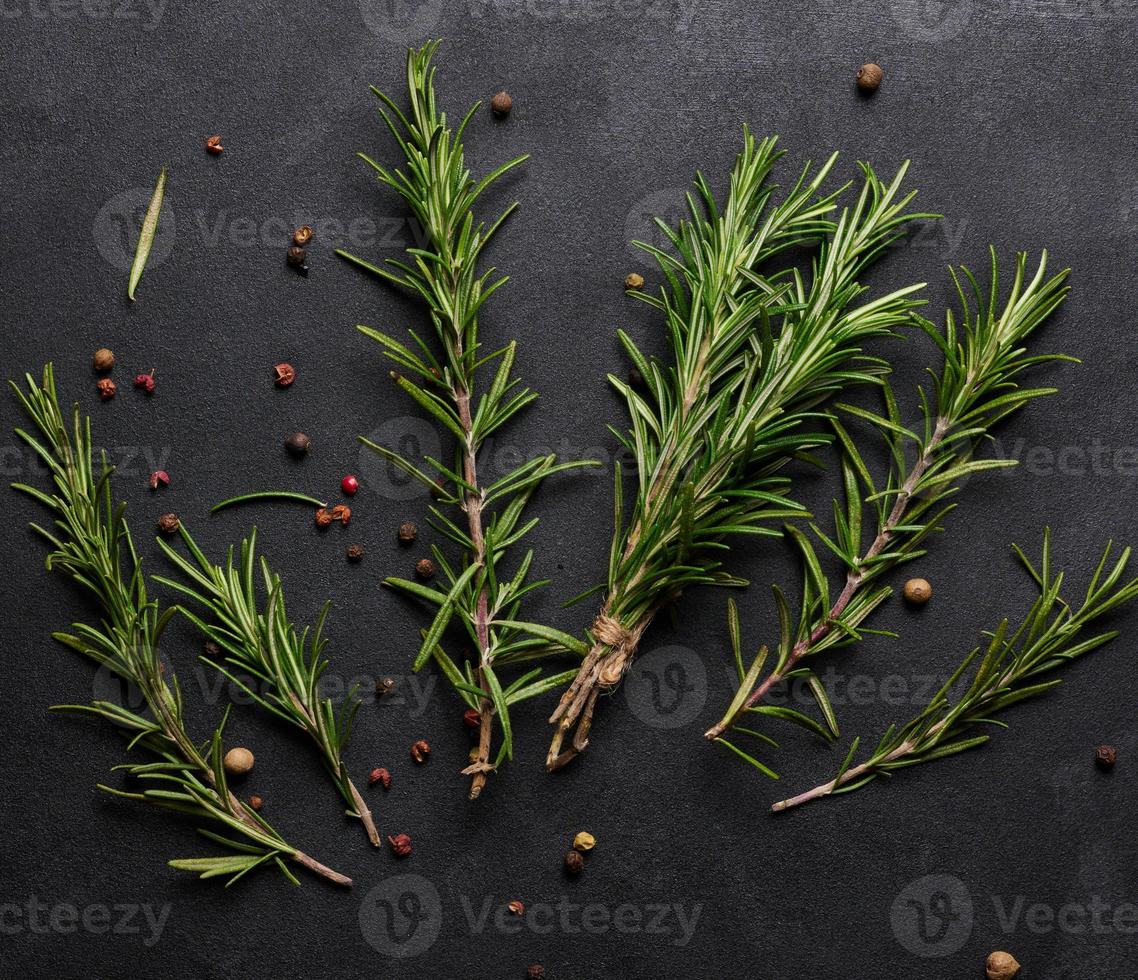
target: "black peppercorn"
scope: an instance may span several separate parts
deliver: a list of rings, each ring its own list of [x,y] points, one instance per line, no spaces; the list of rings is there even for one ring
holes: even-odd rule
[[[204,644],[203,649],[205,656],[212,660],[217,660],[222,654],[222,649],[217,643],[211,640],[207,640]]]
[[[390,677],[385,677],[376,681],[375,692],[377,696],[382,696],[387,694],[396,688],[396,681]]]
[[[348,560],[354,563],[361,561],[364,555],[364,550],[361,544],[351,544],[346,551],[346,556]]]
[[[408,521],[402,523],[398,530],[398,540],[401,545],[408,546],[417,539],[418,531],[417,525],[412,522]]]
[[[425,581],[430,579],[435,573],[435,565],[430,559],[424,558],[417,562],[415,569],[416,575],[421,579]]]
[[[295,245],[289,247],[287,251],[287,264],[298,271],[301,275],[307,275],[308,271],[308,267],[307,262],[308,254],[306,249],[300,246]]]
[[[1110,745],[1101,745],[1096,750],[1095,762],[1098,767],[1104,771],[1108,771],[1113,769],[1117,761],[1117,751],[1115,747]]]
[[[491,100],[491,109],[496,116],[501,117],[508,115],[512,108],[512,97],[504,90],[495,94]]]
[[[296,432],[289,436],[284,445],[287,451],[295,457],[300,458],[307,454],[311,445],[311,440],[303,432]]]
[[[526,976],[526,980],[546,980],[546,973],[544,967],[540,964],[532,964],[527,969]]]
[[[171,535],[177,532],[180,527],[180,521],[176,514],[172,513],[168,513],[159,518],[156,526],[158,531],[164,535]]]
[[[564,862],[564,866],[567,873],[571,875],[576,875],[580,874],[584,867],[584,859],[581,853],[576,850],[571,850],[565,854]]]

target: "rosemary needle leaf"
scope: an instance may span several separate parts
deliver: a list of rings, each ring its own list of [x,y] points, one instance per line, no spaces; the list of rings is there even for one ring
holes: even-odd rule
[[[239,495],[225,500],[211,507],[211,513],[215,513],[228,507],[244,503],[263,500],[286,500],[304,503],[317,507],[325,507],[326,503],[312,496],[297,492],[287,491],[259,491]]]
[[[135,301],[135,292],[148,260],[156,233],[165,191],[167,176],[167,170],[164,166],[159,175],[145,214],[130,272],[128,287],[128,299]]]

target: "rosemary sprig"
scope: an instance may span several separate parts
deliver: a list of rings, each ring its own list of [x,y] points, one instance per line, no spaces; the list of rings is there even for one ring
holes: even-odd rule
[[[528,552],[508,579],[498,570],[507,550],[537,524],[536,518],[520,524],[524,508],[537,486],[549,475],[586,463],[557,463],[554,456],[536,456],[485,487],[478,477],[479,453],[487,438],[538,396],[510,377],[517,349],[514,341],[488,355],[479,350],[478,313],[485,302],[508,278],[492,280],[495,270],[477,271],[481,251],[516,205],[512,204],[487,228],[475,222],[474,206],[485,190],[528,157],[512,159],[475,183],[466,167],[462,137],[479,104],[471,108],[455,131],[436,104],[433,58],[439,41],[408,52],[406,76],[411,110],[405,114],[388,95],[372,88],[382,104],[379,111],[405,156],[406,169],[391,171],[362,154],[382,182],[403,196],[428,238],[428,247],[408,249],[408,261],[389,260],[383,268],[341,252],[344,258],[423,299],[443,357],[411,331],[415,349],[365,325],[358,329],[378,342],[406,374],[391,373],[399,386],[456,438],[454,466],[427,458],[435,478],[388,448],[362,438],[363,443],[440,495],[441,502],[462,510],[464,527],[434,506],[430,523],[465,553],[461,565],[453,566],[436,546],[432,552],[447,584],[444,591],[399,578],[387,578],[384,583],[438,608],[413,665],[418,672],[432,656],[468,706],[480,713],[478,756],[462,773],[471,777],[470,799],[478,798],[489,773],[514,754],[509,708],[518,702],[563,685],[573,672],[541,679],[541,668],[528,671],[506,685],[498,675],[504,669],[562,649],[583,654],[586,646],[571,635],[519,618],[520,599],[546,582],[526,582],[534,553]],[[476,662],[459,667],[439,644],[450,622],[461,622],[476,647]],[[476,397],[476,371],[497,361],[493,381]],[[496,717],[502,743],[492,761],[492,739]]]
[[[990,736],[969,734],[978,725],[1008,726],[992,716],[1019,701],[1045,693],[1060,683],[1062,678],[1040,679],[1046,674],[1106,644],[1119,634],[1112,630],[1081,640],[1086,625],[1138,597],[1138,577],[1119,586],[1131,553],[1126,547],[1107,572],[1112,546],[1109,541],[1080,606],[1072,607],[1061,596],[1064,573],[1051,574],[1050,528],[1045,530],[1040,564],[1037,568],[1017,546],[1013,549],[1038,586],[1040,594],[1022,624],[1010,635],[1006,618],[991,634],[987,648],[975,648],[922,712],[902,727],[890,726],[867,761],[851,767],[860,740],[855,739],[836,777],[812,790],[774,804],[771,809],[777,812],[826,796],[850,792],[900,769],[943,758],[983,745]],[[966,688],[951,701],[952,690],[974,663],[972,677]]]
[[[50,494],[24,484],[12,485],[44,506],[55,518],[52,531],[33,523],[32,528],[51,545],[46,567],[63,572],[89,591],[101,610],[100,624],[76,623],[73,634],[54,632],[54,638],[137,688],[145,701],[148,717],[107,701],[58,706],[57,710],[99,715],[130,736],[129,749],[144,748],[154,760],[115,767],[153,787],[136,793],[99,785],[106,792],[194,816],[217,824],[231,836],[202,828],[199,832],[233,854],[171,860],[169,865],[208,877],[228,876],[230,885],[260,865],[274,864],[293,882],[297,882],[285,862],[293,861],[338,884],[351,886],[351,881],[287,843],[263,818],[236,798],[228,787],[222,762],[224,719],[203,747],[196,744],[186,730],[180,686],[158,657],[158,642],[175,609],[163,610],[148,596],[141,567],[124,515],[125,504],[113,504],[109,481],[113,470],[103,452],[96,467],[93,459],[90,422],[75,405],[70,433],[60,410],[51,364],[45,366],[41,385],[27,374],[27,391],[12,382],[11,387],[39,436],[17,429],[16,433],[50,469],[55,490]]]
[[[834,501],[834,534],[829,537],[811,523],[817,538],[847,569],[842,589],[834,601],[813,546],[801,530],[787,529],[803,556],[804,584],[796,628],[785,595],[777,586],[773,589],[781,625],[775,665],[760,682],[767,649],[745,671],[738,653],[738,616],[732,608],[732,640],[741,685],[723,718],[705,734],[709,740],[721,741],[728,730],[748,731],[739,725],[749,714],[774,715],[825,735],[838,735],[834,713],[820,680],[801,662],[818,653],[859,640],[861,623],[893,592],[891,586],[874,586],[883,574],[926,553],[920,546],[956,505],[948,502],[969,475],[980,471],[1017,465],[1014,459],[975,459],[975,449],[997,423],[1039,396],[1054,394],[1055,388],[1020,388],[1018,377],[1033,365],[1056,360],[1076,360],[1061,354],[1028,355],[1026,341],[1067,296],[1067,269],[1047,278],[1045,251],[1032,278],[1026,278],[1026,253],[1018,253],[1012,289],[1000,308],[997,255],[991,248],[991,281],[986,294],[967,267],[952,275],[961,306],[960,319],[948,308],[943,332],[930,320],[914,317],[945,357],[940,374],[932,372],[932,397],[918,388],[923,417],[920,433],[904,426],[889,384],[883,380],[884,416],[848,405],[838,407],[870,424],[887,445],[890,462],[885,484],[878,488],[850,433],[835,419],[831,420],[841,448],[845,507]],[[791,679],[803,679],[819,703],[827,727],[790,708],[759,705],[773,685]],[[862,545],[866,506],[877,526],[876,536],[864,552]],[[735,745],[726,745],[769,776],[770,770]]]
[[[167,177],[167,170],[164,166],[159,175],[142,224],[130,272],[128,286],[128,297],[133,303],[136,290],[141,278],[151,251],[156,233],[165,192]]]
[[[675,254],[637,243],[655,257],[667,282],[658,297],[634,292],[663,313],[674,360],[670,365],[646,358],[623,331],[617,335],[648,386],[644,396],[613,376],[609,378],[628,402],[632,431],[618,437],[636,458],[638,477],[631,519],[625,524],[619,468],[614,496],[616,514],[605,600],[592,628],[593,647],[550,720],[556,727],[546,766],[556,770],[585,748],[598,695],[615,687],[629,667],[641,637],[658,610],[693,585],[745,585],[720,567],[725,537],[734,534],[778,534],[762,522],[805,515],[802,506],[789,497],[789,480],[776,471],[833,438],[810,429],[818,405],[848,385],[875,381],[885,370],[884,362],[861,355],[861,344],[907,322],[919,283],[856,306],[865,289],[858,278],[914,218],[931,216],[904,213],[916,192],[901,192],[907,164],[885,185],[866,164],[857,202],[830,221],[844,188],[819,198],[819,188],[835,163],[836,155],[811,177],[809,166],[780,204],[771,205],[775,189],[767,180],[780,155],[773,138],[757,142],[745,129],[743,148],[732,171],[727,202],[721,210],[705,178],[698,174],[689,201],[690,215],[675,230],[658,221]],[[809,283],[796,268],[762,273],[763,265],[789,248],[826,238],[813,262]],[[563,740],[576,725],[570,748],[562,749]]]
[[[259,567],[266,596],[262,609],[257,596],[256,530],[241,543],[239,563],[230,547],[225,567],[214,565],[202,552],[183,523],[179,531],[195,562],[190,562],[161,539],[158,544],[189,584],[158,576],[154,578],[207,610],[203,617],[181,606],[182,613],[227,654],[222,664],[204,655],[201,659],[224,675],[265,709],[308,734],[318,748],[324,762],[348,808],[348,815],[361,821],[372,845],[380,848],[382,841],[368,806],[350,778],[343,757],[360,701],[357,685],[350,689],[340,706],[319,693],[320,679],[330,664],[323,654],[326,644],[322,629],[331,603],[325,604],[314,626],[298,632],[287,616],[282,582],[262,555]],[[264,686],[259,690],[249,685],[238,673],[253,675]]]

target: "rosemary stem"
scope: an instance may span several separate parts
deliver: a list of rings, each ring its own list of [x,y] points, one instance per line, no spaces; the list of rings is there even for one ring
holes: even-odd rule
[[[353,883],[352,879],[328,867],[301,851],[296,851],[291,854],[292,860],[335,884],[351,888]]]
[[[859,569],[849,571],[843,589],[823,620],[814,627],[809,636],[795,644],[785,662],[774,670],[762,681],[735,713],[722,719],[705,733],[705,738],[713,742],[738,723],[745,712],[762,701],[773,686],[784,679],[819,642],[830,634],[847,607],[867,580],[864,570],[865,565],[883,551],[892,539],[896,528],[902,523],[910,500],[925,473],[934,461],[936,452],[949,428],[950,420],[941,415],[937,420],[932,436],[902,487],[888,517],[872,544],[858,563]]]

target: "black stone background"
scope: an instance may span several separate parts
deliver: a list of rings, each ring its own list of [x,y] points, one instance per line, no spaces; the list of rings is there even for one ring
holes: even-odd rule
[[[124,471],[116,480],[152,574],[164,569],[148,532],[158,514],[176,509],[215,556],[256,522],[297,621],[310,622],[326,597],[335,678],[399,676],[404,699],[365,700],[348,760],[361,779],[377,763],[392,768],[394,789],[370,794],[384,832],[410,832],[416,849],[407,861],[367,849],[302,740],[247,706],[233,711],[229,741],[254,748],[258,767],[244,785],[288,838],[357,880],[350,893],[304,875],[299,890],[265,872],[228,891],[166,868],[167,858],[210,853],[188,822],[99,794],[124,746],[106,727],[46,711],[93,695],[93,668],[51,642],[49,632],[92,614],[71,584],[46,572],[27,521],[43,517],[29,500],[1,494],[4,767],[1,973],[43,977],[519,977],[536,960],[554,977],[954,978],[980,976],[989,950],[1011,949],[1029,979],[1135,977],[1135,768],[1133,611],[1118,618],[1124,637],[1071,670],[1059,691],[1009,712],[1010,729],[982,750],[774,819],[767,805],[830,776],[854,733],[870,737],[912,713],[928,678],[950,671],[984,628],[1025,611],[1033,592],[1009,554],[1012,541],[1036,551],[1044,523],[1054,525],[1056,559],[1084,583],[1106,537],[1134,540],[1133,276],[1138,247],[1134,3],[1066,0],[754,4],[636,0],[300,4],[198,2],[151,11],[134,0],[10,0],[2,9],[3,369],[11,377],[54,360],[65,401],[77,399]],[[425,498],[394,499],[354,437],[425,432],[358,320],[398,333],[424,322],[417,307],[334,258],[338,244],[379,260],[412,241],[402,204],[377,186],[355,151],[397,162],[367,86],[402,94],[404,45],[442,34],[438,91],[454,115],[505,85],[517,100],[508,122],[479,111],[468,132],[468,159],[476,174],[522,151],[534,160],[486,201],[486,213],[516,197],[522,205],[490,252],[512,281],[482,319],[488,345],[519,339],[518,371],[542,398],[497,441],[494,460],[545,449],[605,459],[603,472],[553,479],[536,499],[535,572],[556,581],[531,607],[531,616],[579,632],[592,608],[559,605],[602,575],[608,549],[612,439],[603,426],[626,418],[604,374],[624,369],[613,332],[621,325],[649,350],[664,350],[659,318],[619,288],[628,270],[651,272],[626,240],[647,233],[644,213],[671,215],[697,167],[721,190],[744,124],[783,136],[783,177],[838,148],[844,177],[864,158],[888,175],[908,157],[923,208],[947,215],[899,248],[868,277],[877,291],[924,279],[937,318],[949,296],[947,263],[986,264],[986,248],[1049,247],[1055,267],[1073,266],[1073,294],[1037,343],[1084,359],[1040,370],[1033,380],[1062,388],[999,431],[1000,450],[1024,461],[1014,474],[975,478],[920,571],[937,593],[920,614],[889,602],[873,624],[902,634],[828,656],[845,735],[834,748],[785,729],[774,784],[699,737],[730,696],[723,593],[694,591],[645,638],[643,665],[623,692],[604,702],[586,758],[554,777],[542,769],[552,697],[516,712],[518,755],[473,806],[457,773],[469,749],[458,700],[432,672],[406,678],[425,611],[378,586],[425,551],[401,552],[392,541],[399,520],[425,518]],[[345,471],[363,475],[351,529],[318,534],[304,508],[265,505],[208,517],[208,505],[240,489],[289,486],[331,496]],[[755,583],[739,597],[749,645],[772,638],[771,582],[796,590],[798,565],[782,543],[739,544],[730,563]],[[161,165],[170,165],[168,255],[156,255],[131,306],[121,257]],[[165,645],[185,683],[194,730],[205,736],[228,699],[195,664],[199,641],[179,623]],[[409,895],[440,929],[434,943],[389,941],[379,901]],[[914,334],[881,345],[908,407],[933,345]],[[685,726],[644,710],[649,672],[667,683],[682,662]],[[307,280],[284,267],[288,229],[304,221],[318,226]],[[90,354],[104,343],[118,352],[119,397],[97,401]],[[560,857],[581,828],[600,840],[580,879],[563,878]],[[157,942],[139,913],[108,932],[97,910],[124,905],[167,915]],[[866,59],[882,63],[886,82],[873,100],[857,97],[852,73]],[[27,456],[4,437],[4,478],[42,480]],[[833,480],[803,474],[800,494],[826,514]],[[299,427],[315,442],[302,465],[283,456],[281,439]],[[1093,747],[1114,741],[1122,759],[1112,777],[1092,768]],[[133,373],[156,366],[159,390],[150,400],[129,388]],[[300,378],[287,392],[272,388],[271,364],[294,363]],[[151,495],[144,479],[156,460],[172,473],[172,487]],[[419,736],[435,747],[428,766],[414,767],[406,749]],[[513,897],[531,906],[526,924],[495,918]],[[210,133],[224,136],[224,157],[202,152]],[[359,567],[343,559],[352,541],[368,548]],[[685,943],[674,906],[697,927]],[[17,421],[4,399],[2,429]]]

